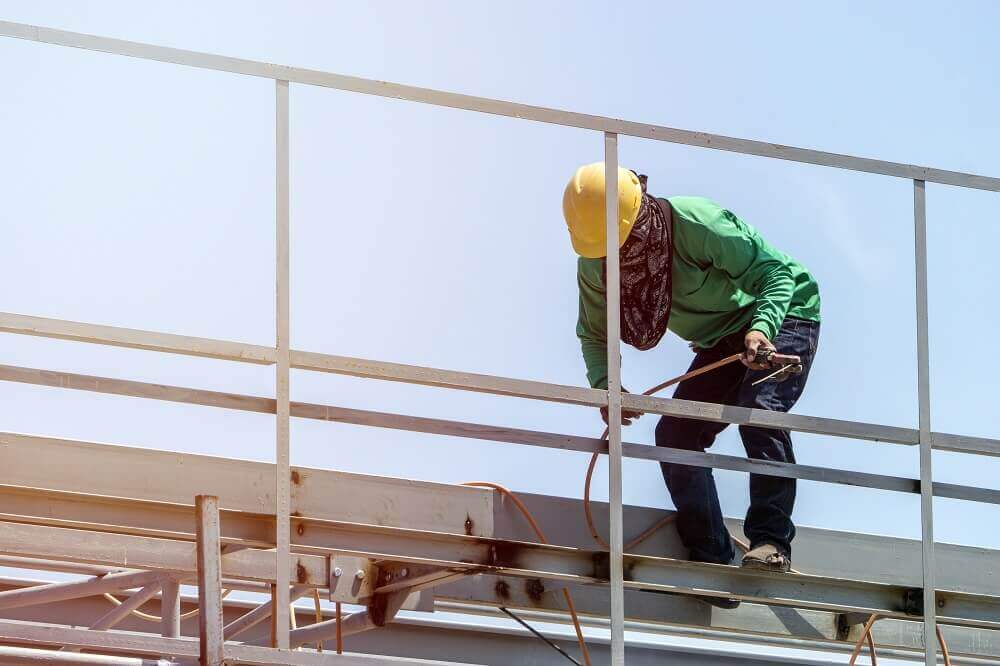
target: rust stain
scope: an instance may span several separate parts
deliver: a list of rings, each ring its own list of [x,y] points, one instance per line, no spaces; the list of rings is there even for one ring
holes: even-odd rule
[[[296,572],[297,582],[301,584],[304,584],[308,582],[308,573],[306,568],[301,562],[297,562]]]
[[[495,592],[497,597],[502,600],[507,600],[510,596],[510,588],[508,583],[505,580],[501,579],[496,582],[495,588]]]
[[[301,485],[301,478],[300,474],[298,470],[291,470],[291,480],[292,484],[297,485]]]
[[[535,603],[540,603],[545,592],[545,587],[541,580],[537,579],[528,579],[525,584],[525,591],[529,598]]]
[[[493,567],[500,567],[505,568],[516,567],[517,557],[521,547],[517,544],[500,540],[487,540],[482,542],[490,545],[489,546],[486,564]]]

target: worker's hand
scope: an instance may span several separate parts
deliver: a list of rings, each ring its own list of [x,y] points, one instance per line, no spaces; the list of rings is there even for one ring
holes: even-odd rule
[[[626,426],[631,425],[632,421],[638,419],[643,413],[635,411],[623,409],[621,411],[621,424]],[[601,417],[605,424],[609,425],[608,407],[605,406],[600,408]],[[629,391],[623,387],[622,391],[626,393]]]
[[[746,335],[744,341],[745,347],[745,351],[741,361],[746,367],[756,370],[764,370],[769,369],[770,365],[754,362],[759,350],[776,350],[774,346],[762,332],[757,330],[750,330]]]

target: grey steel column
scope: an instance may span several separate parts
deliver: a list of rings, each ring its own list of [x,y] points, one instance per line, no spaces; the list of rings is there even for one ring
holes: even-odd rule
[[[276,80],[276,345],[277,352],[276,373],[276,565],[276,587],[275,630],[277,648],[289,648],[290,560],[290,422],[289,309],[290,290],[289,285],[289,98],[288,81]]]
[[[917,334],[920,470],[924,623],[925,665],[936,666],[937,660],[934,536],[933,531],[933,497],[932,446],[930,426],[930,414],[928,306],[925,184],[923,180],[914,180],[914,217]]]
[[[607,227],[607,268],[606,275],[608,382],[609,505],[610,527],[609,533],[610,555],[611,657],[612,666],[624,666],[624,595],[623,570],[622,454],[621,419],[620,336],[620,275],[618,237],[618,155],[617,134],[605,132],[606,223]]]

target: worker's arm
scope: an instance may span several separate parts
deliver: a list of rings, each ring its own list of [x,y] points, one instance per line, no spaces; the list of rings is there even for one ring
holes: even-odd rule
[[[728,210],[720,209],[719,214],[707,222],[698,224],[701,229],[701,252],[705,260],[726,273],[740,290],[756,297],[754,311],[748,328],[752,331],[759,331],[769,341],[774,339],[788,311],[794,290],[794,279],[786,257],[766,244],[754,230]]]
[[[608,384],[606,290],[604,284],[604,274],[603,261],[599,259],[582,259],[578,259],[578,282],[580,299],[577,332],[587,370],[588,380],[592,388],[607,389]],[[621,413],[621,425],[630,425],[633,420],[640,417],[642,413],[623,409]],[[600,410],[603,421],[608,424],[608,408],[603,406]]]
[[[579,312],[576,333],[580,341],[582,353],[587,370],[587,378],[592,388],[606,389],[608,379],[606,293],[604,282],[602,259],[592,259],[578,258]]]

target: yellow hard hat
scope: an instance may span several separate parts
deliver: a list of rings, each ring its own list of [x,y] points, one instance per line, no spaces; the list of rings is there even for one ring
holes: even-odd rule
[[[563,199],[563,211],[573,247],[578,255],[589,258],[605,257],[606,253],[605,165],[602,161],[578,168],[566,187]],[[619,247],[624,243],[632,228],[640,207],[642,191],[639,179],[632,171],[618,167],[618,213]]]

